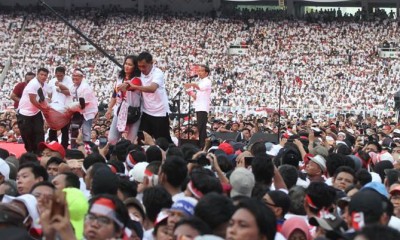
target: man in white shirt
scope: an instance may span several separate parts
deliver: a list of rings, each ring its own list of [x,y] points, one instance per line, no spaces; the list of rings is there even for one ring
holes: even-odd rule
[[[66,107],[71,101],[72,103],[72,98],[69,90],[73,85],[71,77],[65,75],[66,69],[63,67],[57,67],[55,70],[55,75],[56,77],[50,80],[48,86],[49,84],[49,97],[51,100],[52,106],[56,106],[58,105],[62,108]],[[68,148],[69,140],[69,130],[70,124],[66,124],[61,130],[62,136],[61,141],[61,145],[66,149]],[[57,130],[49,129],[49,141],[58,141]]]
[[[199,143],[201,148],[204,148],[205,142],[207,135],[207,131],[206,127],[208,119],[208,113],[210,109],[211,97],[211,91],[212,83],[209,77],[210,70],[208,66],[204,65],[199,65],[197,73],[200,79],[199,83],[187,83],[183,86],[187,89],[192,89],[188,93],[194,100],[193,104],[195,109],[198,129],[199,133]]]
[[[142,111],[143,112],[141,120],[140,129],[148,133],[156,139],[160,137],[165,137],[171,144],[172,142],[169,129],[169,118],[168,116],[170,112],[167,93],[165,86],[164,73],[158,68],[153,65],[153,58],[151,54],[147,52],[142,52],[138,57],[138,67],[141,72],[141,76],[142,86],[139,86],[131,84],[130,89],[133,90],[141,90],[143,98]]]
[[[73,86],[69,89],[74,102],[78,102],[79,101],[82,106],[84,103],[84,108],[79,112],[75,113],[71,121],[71,148],[77,148],[76,139],[79,134],[79,128],[82,127],[83,142],[90,142],[91,138],[91,131],[92,123],[98,111],[98,100],[91,86],[87,82],[84,78],[84,72],[80,69],[74,69],[72,76]]]
[[[44,93],[48,92],[48,87],[46,82],[48,77],[49,71],[45,68],[39,68],[37,73],[37,77],[33,79],[28,83],[23,92],[19,104],[17,112],[17,121],[25,147],[26,151],[35,153],[39,155],[38,145],[40,142],[44,142],[44,122],[43,117],[40,111],[42,108],[38,103],[45,100]]]

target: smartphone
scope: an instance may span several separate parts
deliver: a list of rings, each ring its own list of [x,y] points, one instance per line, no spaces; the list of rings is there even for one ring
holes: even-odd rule
[[[100,136],[99,139],[99,148],[101,148],[105,147],[108,141],[107,137],[103,136]]]
[[[50,216],[54,216],[58,215],[63,216],[65,215],[65,204],[66,206],[65,193],[61,191],[59,192],[57,192],[53,195]]]
[[[144,135],[143,131],[138,131],[137,136],[137,144],[139,145],[143,145],[144,139]]]
[[[251,166],[252,162],[254,158],[255,157],[244,157],[245,163],[245,168],[249,168],[247,167]]]

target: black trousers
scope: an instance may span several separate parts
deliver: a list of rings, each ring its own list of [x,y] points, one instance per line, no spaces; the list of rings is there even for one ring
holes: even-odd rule
[[[39,154],[38,147],[39,142],[44,142],[44,121],[41,112],[38,112],[36,115],[32,116],[25,116],[21,114],[17,114],[17,123],[20,130],[23,141],[27,152],[32,152],[36,154]]]
[[[146,132],[152,136],[154,139],[161,137],[167,138],[168,142],[173,143],[170,134],[169,118],[167,112],[165,117],[160,117],[152,116],[148,114],[144,113],[142,113],[141,121],[139,130]]]
[[[202,149],[203,149],[205,144],[205,140],[207,137],[207,129],[208,115],[206,111],[200,111],[196,112],[197,125],[199,133],[199,144],[201,148]]]
[[[67,149],[69,144],[69,132],[70,124],[68,124],[62,128],[61,131],[62,136],[61,137],[61,145],[65,148],[63,149]],[[49,132],[49,141],[56,141],[58,142],[57,130],[50,129]]]

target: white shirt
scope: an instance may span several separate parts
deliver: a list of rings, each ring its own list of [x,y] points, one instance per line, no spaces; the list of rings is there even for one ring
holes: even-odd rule
[[[197,88],[196,99],[193,104],[196,112],[200,111],[204,111],[209,112],[210,108],[211,98],[211,90],[212,84],[211,80],[207,77],[205,77],[198,82],[199,89],[198,90]]]
[[[72,102],[72,96],[67,96],[61,92],[60,92],[58,87],[56,86],[56,82],[58,82],[58,78],[54,78],[50,80],[48,84],[49,86],[49,92],[51,95],[51,102],[54,103],[60,104],[67,105],[71,102]],[[70,90],[73,85],[72,78],[68,76],[64,76],[63,81],[62,79],[61,83]]]
[[[82,80],[81,84],[78,86],[72,85],[72,86],[70,90],[71,96],[72,96],[74,101],[78,101],[79,98],[84,98],[85,100],[86,105],[82,112],[83,115],[86,121],[94,118],[98,111],[98,101],[94,91],[93,90],[87,82],[86,80]]]
[[[37,114],[40,110],[30,102],[29,94],[34,94],[36,95],[36,99],[38,102],[39,98],[37,91],[41,88],[43,89],[43,93],[46,98],[46,94],[48,91],[48,86],[45,82],[43,86],[42,86],[40,82],[35,78],[28,83],[23,92],[18,107],[19,113],[25,116],[33,116]]]
[[[161,117],[166,117],[166,114],[170,112],[169,108],[168,99],[167,93],[166,93],[164,76],[163,72],[157,67],[154,66],[148,75],[141,74],[142,86],[149,86],[153,83],[157,83],[158,87],[154,93],[143,92],[143,112],[152,116]]]

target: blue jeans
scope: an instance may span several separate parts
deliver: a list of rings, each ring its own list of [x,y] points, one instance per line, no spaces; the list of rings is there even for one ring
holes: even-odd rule
[[[83,120],[82,127],[82,131],[83,141],[86,142],[90,142],[91,140],[91,131],[93,119],[88,119],[90,120]]]

